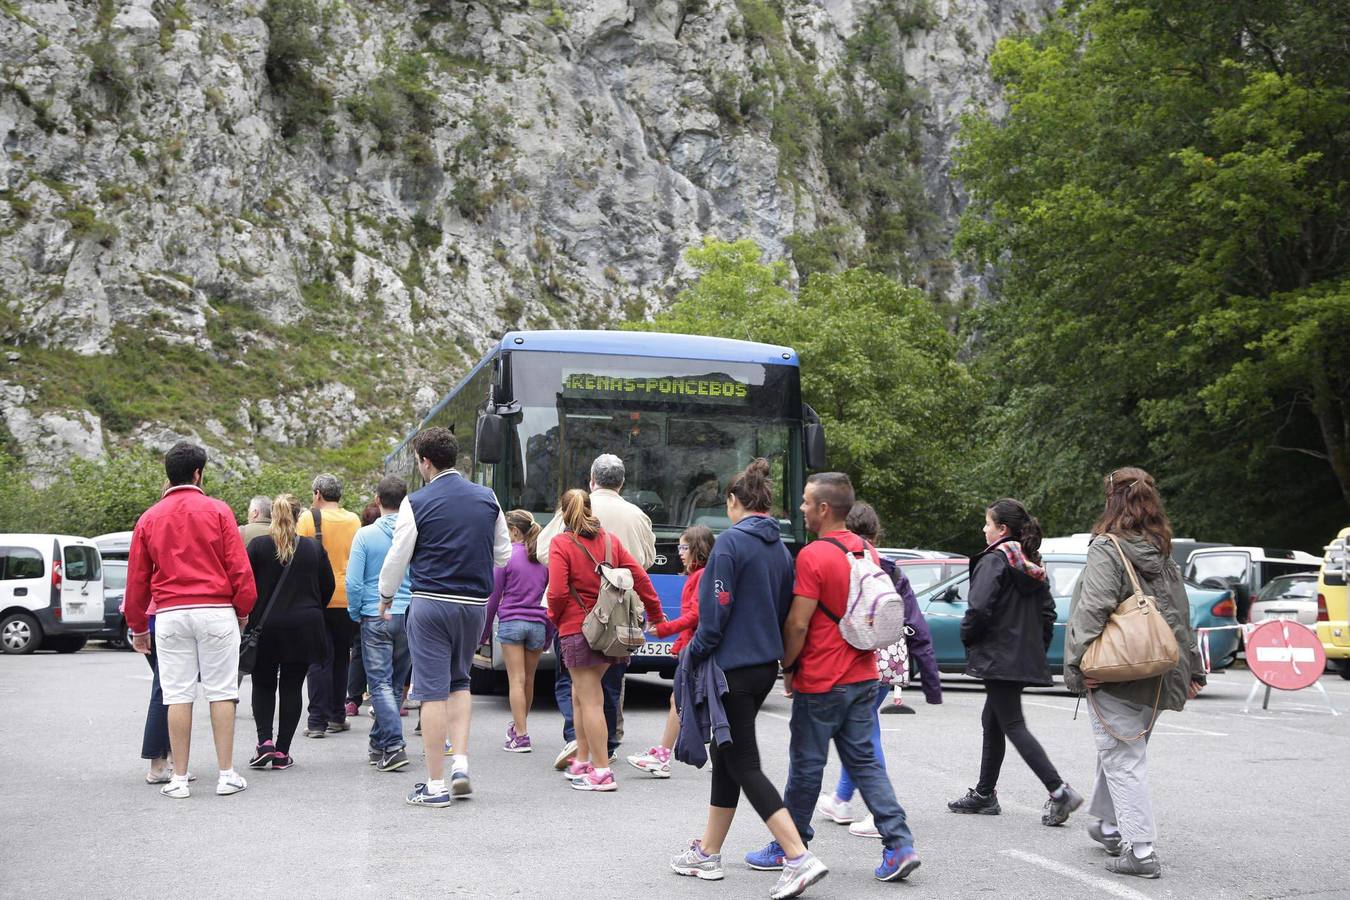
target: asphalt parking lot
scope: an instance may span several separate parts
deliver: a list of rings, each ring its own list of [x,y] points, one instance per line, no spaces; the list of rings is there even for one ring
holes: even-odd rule
[[[188,801],[169,801],[143,783],[139,747],[150,676],[140,656],[93,646],[76,654],[0,658],[0,856],[5,862],[0,895],[15,897],[283,897],[323,894],[376,898],[435,896],[617,898],[635,896],[730,898],[767,896],[775,876],[742,867],[740,855],[767,842],[767,834],[748,806],[739,814],[726,846],[727,879],[706,883],[670,874],[665,861],[700,833],[707,805],[708,773],[680,765],[669,781],[652,780],[623,765],[616,794],[572,792],[550,765],[560,743],[560,718],[545,696],[530,721],[536,753],[508,754],[499,749],[509,717],[504,697],[476,697],[471,756],[474,797],[443,811],[408,807],[401,798],[422,775],[420,745],[406,719],[415,766],[395,774],[379,774],[364,763],[368,717],[356,718],[351,732],[319,740],[295,739],[296,767],[284,772],[246,772],[250,789],[234,797],[217,797],[205,704],[198,704],[192,765],[203,785]],[[1010,748],[999,793],[1005,813],[998,817],[957,817],[944,806],[973,783],[978,768],[980,687],[959,677],[945,682],[945,704],[927,707],[917,689],[907,694],[919,713],[882,719],[890,773],[916,836],[924,864],[906,884],[881,884],[870,879],[881,845],[822,823],[812,847],[832,871],[807,897],[992,897],[1249,898],[1350,896],[1344,863],[1343,786],[1350,745],[1350,715],[1329,716],[1314,693],[1275,694],[1270,711],[1241,712],[1252,676],[1238,671],[1213,676],[1211,688],[1184,713],[1162,715],[1149,756],[1164,876],[1160,881],[1121,880],[1102,870],[1106,857],[1084,835],[1085,817],[1056,830],[1039,825],[1043,790]],[[1086,793],[1092,781],[1093,749],[1085,712],[1073,720],[1074,697],[1049,689],[1028,696],[1028,720],[1064,776]],[[623,753],[639,752],[659,735],[669,692],[658,678],[630,678]],[[761,715],[758,728],[768,774],[781,787],[785,777],[789,701],[774,694]],[[253,728],[246,681],[234,747],[241,772],[253,745]],[[1338,711],[1350,713],[1350,683],[1331,675],[1322,679]]]

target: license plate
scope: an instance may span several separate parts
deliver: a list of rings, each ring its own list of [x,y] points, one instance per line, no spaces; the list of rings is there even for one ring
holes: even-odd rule
[[[655,656],[672,656],[673,642],[645,642],[636,655]]]

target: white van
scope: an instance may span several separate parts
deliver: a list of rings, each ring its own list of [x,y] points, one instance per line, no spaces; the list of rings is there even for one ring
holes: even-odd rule
[[[88,637],[104,628],[104,588],[101,554],[93,542],[83,537],[45,534],[0,534],[0,651],[6,654],[25,654],[43,648],[64,652],[75,652],[83,647]]]

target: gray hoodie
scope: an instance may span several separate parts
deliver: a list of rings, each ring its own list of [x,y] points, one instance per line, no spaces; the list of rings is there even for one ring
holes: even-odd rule
[[[1159,704],[1161,709],[1180,711],[1185,705],[1189,683],[1205,684],[1206,677],[1190,620],[1190,602],[1177,564],[1140,534],[1116,535],[1135,569],[1144,592],[1154,596],[1181,649],[1177,666],[1165,674]],[[1064,673],[1066,688],[1080,694],[1085,690],[1080,664],[1087,646],[1100,635],[1112,612],[1133,590],[1123,564],[1113,543],[1106,536],[1096,536],[1089,546],[1086,567],[1075,588],[1071,604],[1066,637]],[[1104,684],[1101,689],[1118,698],[1151,707],[1158,692],[1157,677],[1138,681]]]

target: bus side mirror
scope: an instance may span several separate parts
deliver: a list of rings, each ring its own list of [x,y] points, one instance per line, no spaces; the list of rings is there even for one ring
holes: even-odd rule
[[[478,419],[475,440],[475,459],[478,464],[497,464],[502,461],[506,440],[506,422],[503,416],[486,412]]]
[[[827,465],[827,458],[824,428],[820,423],[806,423],[804,427],[805,460],[806,468],[814,470],[823,470]]]

